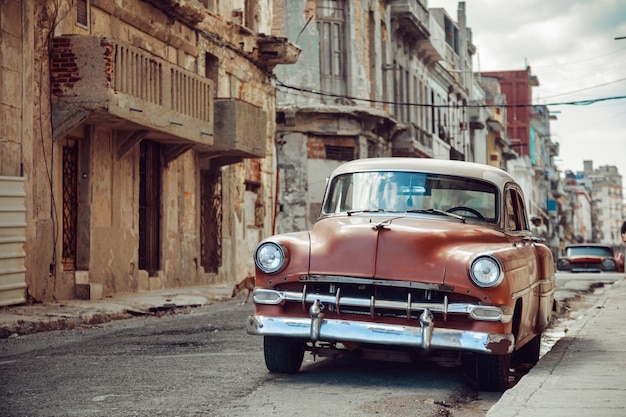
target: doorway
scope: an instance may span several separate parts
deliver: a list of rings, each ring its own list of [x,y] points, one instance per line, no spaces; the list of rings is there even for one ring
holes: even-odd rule
[[[140,177],[139,192],[139,268],[148,271],[149,276],[155,276],[160,267],[160,230],[162,169],[161,148],[158,143],[147,140],[143,140],[140,145],[140,162],[139,173]]]
[[[76,271],[77,245],[78,181],[78,140],[70,138],[65,138],[63,143],[62,164],[62,228],[63,232],[62,251],[62,265],[64,271]]]

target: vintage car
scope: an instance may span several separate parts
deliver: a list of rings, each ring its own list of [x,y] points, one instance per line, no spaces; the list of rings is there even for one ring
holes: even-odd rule
[[[585,243],[581,244],[574,244],[564,247],[563,254],[557,261],[557,270],[560,272],[583,273],[623,272],[624,272],[624,261],[621,254],[617,255],[611,246],[600,244]]]
[[[540,338],[552,314],[555,282],[554,261],[550,250],[530,233],[522,190],[510,175],[500,169],[476,163],[417,158],[372,158],[348,162],[335,169],[328,179],[320,215],[311,230],[272,236],[262,241],[255,252],[256,287],[253,293],[255,308],[246,325],[248,334],[264,335],[264,355],[267,368],[273,373],[294,373],[300,370],[305,350],[317,355],[336,355],[338,351],[351,352],[373,359],[409,360],[439,355],[457,364],[471,364],[475,381],[482,390],[502,391],[508,387],[511,360],[534,364],[539,360]]]

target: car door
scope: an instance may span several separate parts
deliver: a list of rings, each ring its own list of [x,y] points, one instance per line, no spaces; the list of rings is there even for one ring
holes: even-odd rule
[[[513,298],[522,298],[522,312],[519,337],[523,338],[531,332],[536,323],[539,304],[539,293],[540,289],[536,284],[539,270],[537,249],[531,235],[523,194],[517,186],[512,185],[506,188],[505,197],[505,228],[513,242],[521,262],[517,265],[523,265],[522,270],[516,274],[516,280]]]

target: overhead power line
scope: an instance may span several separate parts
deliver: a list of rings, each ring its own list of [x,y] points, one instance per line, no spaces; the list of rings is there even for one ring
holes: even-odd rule
[[[593,89],[598,88],[617,83],[621,82],[626,80],[626,78],[622,78],[620,79],[602,84],[597,85],[581,89],[568,92],[549,96],[547,97],[543,97],[544,100],[548,98],[551,98],[565,95],[577,93]]]
[[[377,100],[344,95],[314,90],[307,88],[289,85],[277,80],[278,86],[287,89],[320,96],[331,97],[347,100],[359,101],[371,103],[406,106],[415,107],[440,108],[487,108],[491,107],[514,108],[532,107],[540,105],[543,106],[585,106],[601,102],[626,99],[626,96],[615,96],[603,97],[592,99],[558,102],[537,104],[529,103],[508,104],[500,105],[478,104],[434,104],[424,103],[404,102]]]

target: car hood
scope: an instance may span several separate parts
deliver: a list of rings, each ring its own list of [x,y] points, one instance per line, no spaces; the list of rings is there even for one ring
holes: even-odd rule
[[[462,251],[468,244],[475,248],[482,243],[502,241],[502,233],[492,228],[473,224],[467,224],[452,220],[445,220],[414,216],[354,216],[323,218],[316,223],[311,231],[310,274],[375,278],[408,281],[419,281],[443,284],[448,260],[451,253]]]

